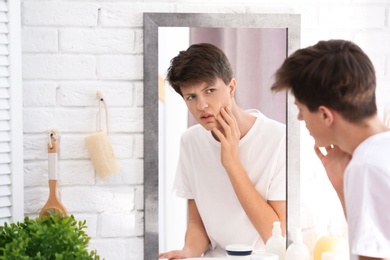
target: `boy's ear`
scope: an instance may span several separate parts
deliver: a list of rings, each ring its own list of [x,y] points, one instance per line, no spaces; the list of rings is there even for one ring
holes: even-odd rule
[[[321,106],[319,107],[319,111],[321,114],[322,118],[327,126],[329,126],[333,123],[334,119],[334,112],[332,110],[325,106]]]
[[[233,98],[235,94],[235,90],[237,85],[237,83],[235,79],[236,78],[232,78],[232,79],[229,84],[230,91],[230,95],[232,99]]]

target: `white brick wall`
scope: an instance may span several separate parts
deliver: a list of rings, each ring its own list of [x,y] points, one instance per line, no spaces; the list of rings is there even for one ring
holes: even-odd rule
[[[64,2],[42,1],[22,1],[22,24],[30,26],[56,26],[60,27],[67,26],[79,26],[90,27],[97,26],[98,20],[98,16],[99,4],[95,3]]]
[[[264,0],[179,0],[132,1],[128,0],[71,0],[65,1],[39,0],[22,0],[22,23],[24,127],[25,211],[27,215],[36,215],[47,199],[47,131],[57,127],[61,136],[59,154],[59,189],[62,201],[69,211],[78,218],[87,220],[88,233],[92,238],[90,247],[97,250],[100,255],[107,259],[130,259],[139,260],[143,258],[143,86],[143,45],[142,12],[161,12],[298,13],[302,15],[302,28],[301,45],[305,46],[316,43],[319,39],[340,38],[355,40],[372,58],[378,74],[378,100],[380,116],[390,104],[390,43],[390,1],[343,0],[339,1],[285,0],[268,1]],[[313,220],[321,217],[320,225],[332,218],[339,218],[340,212],[335,195],[326,183],[326,178],[311,149],[311,138],[302,130],[302,174],[303,178],[302,227],[309,228]],[[105,180],[98,179],[95,175],[84,144],[84,137],[96,129],[97,101],[95,95],[96,89],[102,89],[110,110],[110,139],[119,159],[122,169],[119,173]],[[325,186],[325,198],[312,191]],[[315,161],[314,165],[308,165],[307,161]]]

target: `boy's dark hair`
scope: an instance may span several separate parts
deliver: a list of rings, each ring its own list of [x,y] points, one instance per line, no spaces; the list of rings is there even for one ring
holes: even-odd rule
[[[349,41],[341,40],[331,40],[327,41],[319,41],[316,45],[298,50],[286,59],[275,75],[275,82],[271,88],[272,90],[277,91],[290,88],[297,101],[307,106],[310,111],[317,111],[319,106],[324,105],[338,112],[348,121],[357,123],[377,113],[375,98],[376,80],[374,67],[367,55],[355,44]]]
[[[214,84],[217,78],[221,78],[227,86],[233,77],[233,74],[230,62],[222,50],[212,44],[204,43],[191,45],[186,51],[182,51],[175,57],[171,60],[171,64],[168,70],[167,77],[166,79],[176,92],[183,96],[180,87],[185,87],[191,84],[202,82],[205,82],[211,85]]]

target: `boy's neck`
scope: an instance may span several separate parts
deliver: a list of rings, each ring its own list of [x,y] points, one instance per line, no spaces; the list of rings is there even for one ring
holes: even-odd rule
[[[381,121],[377,115],[376,115],[358,124],[354,123],[344,122],[343,127],[339,129],[340,133],[339,138],[339,147],[344,151],[352,155],[355,149],[364,141],[370,137],[376,134],[382,133],[386,131],[390,131],[389,127],[388,127]]]
[[[236,105],[234,105],[232,109],[232,111],[236,119],[240,132],[240,139],[241,139],[247,134],[254,124],[256,120],[256,117],[252,115],[238,106]]]

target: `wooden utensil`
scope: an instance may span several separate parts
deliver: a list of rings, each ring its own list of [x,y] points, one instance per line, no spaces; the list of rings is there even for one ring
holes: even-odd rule
[[[46,203],[41,210],[39,216],[41,218],[48,215],[55,213],[59,215],[67,215],[67,211],[63,205],[58,198],[57,187],[57,178],[58,180],[57,171],[57,161],[58,157],[57,152],[57,136],[54,131],[50,133],[50,138],[48,146],[48,174],[49,178],[48,182],[50,191],[48,199]]]

